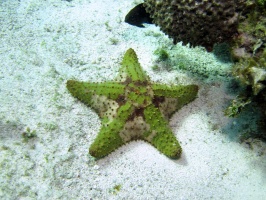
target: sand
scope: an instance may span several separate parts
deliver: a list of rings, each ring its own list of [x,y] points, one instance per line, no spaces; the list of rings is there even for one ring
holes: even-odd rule
[[[266,144],[257,139],[239,140],[243,134],[256,131],[255,120],[257,116],[255,108],[239,118],[232,119],[224,116],[224,109],[237,94],[233,87],[233,82],[229,75],[232,64],[219,61],[214,55],[199,47],[191,48],[180,43],[176,45],[154,25],[148,25],[144,28],[133,27],[123,22],[128,11],[142,1],[102,0],[76,0],[70,1],[50,0],[46,1],[36,0],[7,1],[1,0],[0,5],[0,132],[0,199],[114,199],[137,200],[156,199],[161,200],[170,199],[221,199],[261,200],[266,199]],[[123,55],[128,48],[133,48],[137,53],[139,61],[154,82],[173,84],[198,84],[200,88],[198,98],[174,114],[170,121],[171,128],[182,145],[183,153],[179,160],[172,160],[159,153],[154,147],[142,141],[134,141],[122,147],[103,159],[96,160],[88,154],[88,148],[95,138],[101,126],[99,118],[93,110],[74,99],[66,89],[66,80],[73,79],[87,81],[102,81],[111,80],[116,77]],[[154,50],[162,47],[168,51],[170,58],[167,62],[159,62]],[[36,136],[25,140],[25,134]],[[160,69],[154,70],[154,65],[158,65]]]

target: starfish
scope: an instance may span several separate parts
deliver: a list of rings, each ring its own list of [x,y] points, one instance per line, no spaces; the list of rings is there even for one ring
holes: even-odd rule
[[[94,109],[102,120],[102,125],[98,135],[90,147],[89,152],[94,158],[101,158],[109,154],[124,144],[133,140],[141,139],[151,144],[162,153],[171,158],[179,158],[181,154],[182,150],[181,146],[168,125],[168,120],[174,112],[186,104],[192,101],[196,98],[199,86],[195,85],[178,86],[174,85],[169,86],[165,84],[153,83],[140,65],[136,54],[134,50],[130,48],[125,53],[118,76],[114,81],[100,82],[81,82],[74,80],[67,80],[67,88],[72,95],[76,98]]]

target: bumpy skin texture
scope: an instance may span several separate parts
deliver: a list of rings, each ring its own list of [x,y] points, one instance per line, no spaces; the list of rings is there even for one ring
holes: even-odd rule
[[[176,86],[170,86],[162,84],[152,83],[147,75],[142,69],[139,63],[136,55],[133,49],[129,49],[125,54],[119,74],[115,81],[99,83],[83,82],[72,80],[67,80],[67,88],[73,96],[94,109],[98,114],[102,121],[102,126],[98,135],[89,150],[89,153],[96,158],[104,157],[122,145],[132,140],[139,139],[149,142],[162,153],[171,158],[179,158],[182,151],[181,147],[168,125],[168,120],[175,111],[195,99],[198,91],[198,85]]]
[[[153,19],[153,23],[159,26],[163,32],[173,39],[175,43],[182,41],[185,44],[189,43],[193,46],[197,46],[199,45],[203,46],[207,49],[211,49],[215,43],[219,43],[227,41],[235,34],[237,29],[238,16],[236,4],[240,5],[242,0],[145,0],[144,3],[146,10],[150,14]]]

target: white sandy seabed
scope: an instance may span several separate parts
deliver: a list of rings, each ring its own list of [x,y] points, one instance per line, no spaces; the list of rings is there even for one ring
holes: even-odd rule
[[[223,112],[229,102],[236,94],[229,91],[230,82],[227,75],[232,65],[219,62],[214,55],[205,51],[201,48],[190,48],[181,44],[174,45],[155,25],[149,25],[145,28],[138,28],[124,23],[124,18],[128,11],[142,1],[104,0],[75,0],[71,1],[49,0],[45,1],[37,0],[1,0],[0,9],[0,61],[0,199],[125,199],[129,200],[156,199],[160,200],[173,199],[222,199],[261,200],[266,199],[266,145],[258,140],[250,140],[240,143],[238,139],[240,135],[254,130],[251,124],[253,117],[230,119],[224,116]],[[170,84],[198,84],[200,88],[198,98],[174,114],[170,122],[170,126],[183,147],[182,159],[172,160],[159,153],[154,147],[142,141],[134,141],[122,147],[103,159],[95,160],[88,153],[88,149],[100,129],[100,121],[95,112],[73,98],[66,89],[66,80],[73,79],[91,81],[99,81],[112,80],[117,74],[123,55],[128,48],[134,48],[141,64],[153,81]],[[161,47],[165,48],[171,56],[167,63],[158,63],[154,50]],[[36,133],[37,136],[26,141],[22,138],[23,132]],[[151,70],[156,62],[159,66],[159,70]]]

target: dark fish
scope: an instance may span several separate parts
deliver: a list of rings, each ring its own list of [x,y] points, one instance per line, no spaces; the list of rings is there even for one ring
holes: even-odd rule
[[[143,28],[143,23],[147,23],[152,24],[152,19],[148,13],[146,11],[143,5],[143,3],[140,4],[136,6],[132,9],[130,11],[126,16],[125,18],[125,22],[131,25],[132,25]]]

